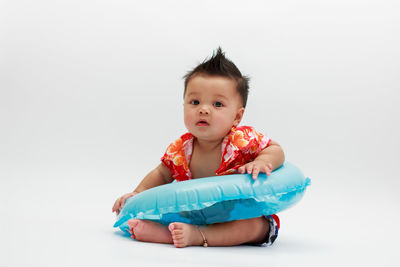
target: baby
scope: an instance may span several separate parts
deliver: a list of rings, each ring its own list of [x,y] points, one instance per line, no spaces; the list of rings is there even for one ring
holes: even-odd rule
[[[148,189],[171,182],[175,180],[180,181],[212,176],[247,172],[255,180],[260,172],[270,175],[271,172],[282,165],[284,161],[284,153],[278,143],[255,131],[252,127],[244,126],[238,126],[243,116],[247,100],[249,78],[242,75],[233,62],[226,58],[222,51],[220,47],[209,60],[203,62],[185,75],[184,104],[184,122],[188,132],[170,145],[161,159],[161,163],[144,178],[133,192],[125,194],[116,200],[112,210],[118,214],[128,198]],[[275,215],[213,224],[200,227],[179,222],[172,223],[167,226],[148,220],[132,219],[128,221],[129,229],[133,239],[146,242],[168,243],[180,248],[188,246],[231,246],[243,244],[258,244],[271,245],[277,237],[279,226],[279,218]]]

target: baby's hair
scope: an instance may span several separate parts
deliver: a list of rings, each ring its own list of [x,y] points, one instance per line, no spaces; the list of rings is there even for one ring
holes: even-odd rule
[[[241,74],[241,73],[234,63],[225,57],[225,53],[223,53],[221,47],[218,47],[217,51],[213,53],[212,57],[208,61],[207,59],[190,71],[183,77],[185,80],[184,87],[185,85],[184,94],[185,95],[188,83],[195,75],[199,74],[203,74],[213,76],[220,76],[229,78],[235,80],[237,83],[237,90],[241,97],[242,101],[243,107],[246,107],[247,100],[249,88],[249,82],[250,78]]]

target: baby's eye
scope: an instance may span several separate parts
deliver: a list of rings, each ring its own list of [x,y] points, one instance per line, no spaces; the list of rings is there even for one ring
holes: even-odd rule
[[[224,105],[220,102],[218,101],[214,103],[214,106],[217,107],[221,107]]]
[[[192,100],[191,99],[190,104],[195,105],[199,105],[200,102],[197,100]]]

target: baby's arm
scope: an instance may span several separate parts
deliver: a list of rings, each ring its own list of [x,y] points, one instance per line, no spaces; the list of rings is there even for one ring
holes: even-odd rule
[[[270,176],[271,172],[281,166],[284,162],[285,158],[284,153],[282,149],[278,143],[272,140],[271,140],[269,145],[260,152],[254,161],[248,163],[242,166],[238,169],[239,173],[252,173],[253,179],[257,179],[259,172],[263,172]]]
[[[173,182],[169,169],[162,163],[153,170],[148,174],[145,177],[136,188],[133,192],[128,193],[122,196],[116,200],[112,209],[112,212],[116,212],[118,215],[124,204],[126,200],[134,195],[151,188],[161,185]]]

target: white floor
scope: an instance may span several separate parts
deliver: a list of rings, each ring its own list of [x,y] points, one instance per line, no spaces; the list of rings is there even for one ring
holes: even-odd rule
[[[16,169],[1,179],[1,213],[0,266],[157,266],[249,266],[256,264],[266,266],[349,266],[399,266],[400,262],[397,256],[399,246],[397,242],[399,236],[398,223],[400,222],[398,209],[399,197],[395,195],[396,190],[395,185],[383,187],[377,184],[362,186],[349,182],[346,187],[334,182],[336,177],[314,172],[313,182],[304,199],[296,206],[280,214],[282,224],[279,238],[272,247],[253,247],[249,246],[213,248],[192,247],[178,250],[171,245],[154,244],[137,242],[122,236],[118,229],[113,229],[114,215],[110,212],[114,198],[121,193],[121,184],[116,184],[111,174],[94,174],[87,170],[81,170],[79,174],[60,170],[60,175],[51,170],[47,174],[44,169],[33,171]],[[356,178],[348,176],[348,180],[360,181],[361,177]]]
[[[400,111],[399,48],[400,2],[392,0],[347,1],[202,1],[202,5],[195,1],[93,1],[40,0],[36,1],[0,1],[0,267],[91,266],[319,266],[399,266],[400,182],[398,171],[400,160]],[[250,125],[283,145],[287,160],[299,166],[313,181],[304,199],[296,206],[280,214],[281,228],[279,237],[273,247],[175,248],[171,245],[140,243],[121,236],[119,229],[113,229],[114,217],[110,209],[117,197],[133,188],[147,172],[158,164],[168,144],[185,132],[182,103],[183,74],[210,55],[219,45],[244,74],[251,76],[249,100],[242,125]]]

